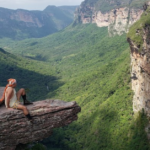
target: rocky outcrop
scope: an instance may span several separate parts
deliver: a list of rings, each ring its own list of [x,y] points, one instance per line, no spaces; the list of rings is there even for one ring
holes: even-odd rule
[[[42,101],[34,102],[33,105],[27,106],[28,110],[29,110],[32,117],[33,117],[33,121],[29,122],[25,116],[24,116],[22,111],[18,110],[11,109],[6,109],[5,106],[1,106],[0,109],[0,150],[15,150],[16,146],[21,143],[22,144],[26,144],[30,142],[42,140],[43,139],[50,136],[52,133],[52,129],[60,127],[65,126],[76,120],[77,120],[77,115],[81,110],[81,108],[75,103],[77,102],[65,102],[58,100],[46,100]],[[3,90],[0,90],[1,94]]]
[[[39,18],[40,17],[30,11],[20,10],[16,10],[18,11],[13,11],[11,12],[9,17],[11,17],[7,19],[9,19],[20,22],[24,23],[26,26],[27,27],[35,27],[40,28],[44,26],[45,24],[43,19],[43,23],[42,20]],[[6,21],[6,20],[1,18],[1,21]],[[44,16],[45,15],[41,16],[44,17]]]
[[[142,109],[146,112],[149,117],[150,115],[150,60],[149,62],[150,55],[149,48],[143,49],[141,53],[139,53],[139,49],[137,45],[130,39],[128,39],[129,43],[130,43],[131,51],[131,70],[132,88],[133,92],[134,90],[133,105],[133,111],[136,113],[140,111],[142,111]],[[150,46],[150,45],[148,45],[145,43],[148,46]]]
[[[144,110],[148,117],[150,117],[150,25],[145,22],[139,22],[139,26],[137,28],[134,36],[138,37],[140,39],[141,36],[141,40],[139,45],[137,41],[136,43],[136,37],[135,40],[130,37],[128,37],[128,41],[130,45],[131,51],[131,69],[132,87],[133,92],[134,90],[133,105],[133,109],[135,113]],[[150,3],[146,3],[144,7],[147,8]],[[146,13],[148,12],[145,13],[149,19],[150,16],[150,13]],[[146,15],[142,16],[145,17],[145,16]],[[143,21],[145,20],[140,20]],[[143,23],[143,28],[142,26]]]
[[[103,13],[100,11],[96,11],[94,7],[87,7],[89,6],[83,7],[81,4],[80,8],[77,9],[75,16],[76,16],[75,23],[79,23],[79,22],[83,24],[92,23],[96,23],[98,27],[108,27],[108,31],[110,36],[112,36],[118,34],[120,35],[124,33],[128,32],[129,27],[138,20],[143,12],[143,10],[141,9],[132,9],[134,8],[129,9],[128,7],[124,7],[116,9],[114,9],[108,12],[104,13]]]

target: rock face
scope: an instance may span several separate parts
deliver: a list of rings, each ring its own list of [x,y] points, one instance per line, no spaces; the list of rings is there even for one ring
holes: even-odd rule
[[[82,4],[77,10],[75,16],[76,16],[75,23],[79,23],[78,22],[85,24],[90,23],[96,23],[98,27],[108,27],[108,31],[110,36],[112,36],[118,34],[120,35],[124,33],[128,32],[129,27],[138,20],[143,12],[143,10],[141,9],[129,9],[128,7],[124,7],[116,9],[114,9],[108,12],[104,13],[103,13],[100,11],[96,11],[94,7],[82,7]]]
[[[139,29],[136,30],[136,35],[141,34],[142,39],[142,44],[141,46],[139,45],[129,37],[128,40],[131,50],[131,66],[132,90],[134,91],[133,104],[133,109],[135,113],[144,110],[148,117],[149,116],[150,118],[150,25],[146,24],[145,24],[141,30],[140,34],[139,31]],[[147,7],[150,3],[147,3],[147,5],[145,5],[145,10]],[[150,13],[146,15],[149,15],[146,17],[149,17]],[[141,29],[141,25],[140,23],[140,27]]]
[[[5,106],[1,106],[0,109],[0,150],[15,150],[16,146],[21,143],[22,144],[26,144],[30,142],[38,141],[50,136],[52,133],[52,129],[55,128],[61,127],[67,125],[76,120],[77,120],[77,115],[81,110],[81,108],[75,103],[77,102],[65,102],[58,100],[46,100],[42,101],[34,102],[34,104],[27,107],[30,112],[31,116],[33,117],[33,121],[32,123],[28,121],[26,117],[24,116],[22,111],[18,110],[11,109],[6,109]],[[0,93],[2,93],[3,90],[0,90]]]
[[[148,49],[145,49],[142,54],[140,53],[138,53],[138,48],[129,38],[128,40],[130,44],[131,50],[131,69],[132,87],[133,92],[134,90],[133,105],[133,111],[136,113],[144,109],[146,113],[150,116],[150,63],[149,58],[150,52],[149,54]]]

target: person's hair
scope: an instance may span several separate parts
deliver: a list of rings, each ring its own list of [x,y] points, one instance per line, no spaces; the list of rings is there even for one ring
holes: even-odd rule
[[[8,87],[12,87],[13,85],[17,83],[16,80],[17,79],[11,79],[13,78],[7,80],[8,83],[5,88],[1,99],[0,100],[0,104],[3,103],[3,102],[5,98],[5,93]]]

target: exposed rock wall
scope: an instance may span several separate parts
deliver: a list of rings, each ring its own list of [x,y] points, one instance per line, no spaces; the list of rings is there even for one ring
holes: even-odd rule
[[[89,23],[96,23],[98,27],[108,27],[108,31],[110,36],[118,34],[120,35],[124,33],[128,32],[129,27],[138,20],[143,12],[143,10],[141,9],[130,9],[126,7],[122,8],[114,9],[109,12],[105,13],[103,13],[100,11],[96,11],[94,7],[84,7],[80,6],[76,12],[75,17],[76,15],[75,23],[77,23],[79,22],[84,24]]]
[[[3,106],[0,107],[0,150],[15,150],[16,146],[17,145],[21,143],[22,144],[26,144],[30,142],[38,141],[50,136],[52,133],[52,129],[55,128],[64,126],[69,124],[75,120],[77,120],[77,113],[81,111],[81,108],[75,103],[77,102],[65,102],[58,100],[43,100],[45,101],[40,101],[36,102],[35,101],[33,105],[28,106],[30,113],[33,118],[33,122],[32,123],[28,121],[26,117],[24,116],[22,111],[11,109],[7,109]]]
[[[10,17],[10,19],[15,21],[22,22],[27,26],[25,27],[35,27],[40,28],[44,26],[45,24],[43,20],[43,23],[41,18],[37,18],[39,17],[33,13],[29,11],[22,10],[18,10],[16,11],[12,11],[9,17]],[[45,16],[43,15],[42,17],[44,18]],[[3,21],[6,21],[4,18]],[[47,18],[48,20],[48,17]],[[2,21],[2,18],[1,19]]]
[[[133,104],[133,111],[136,113],[140,111],[142,111],[143,108],[149,117],[150,115],[150,69],[149,52],[147,51],[143,52],[142,54],[137,52],[138,48],[130,39],[127,40],[130,42],[130,46],[132,51],[131,56],[131,66],[132,90],[134,91]]]
[[[131,53],[131,66],[132,90],[134,91],[133,104],[133,109],[135,113],[143,110],[146,112],[147,116],[149,116],[150,118],[150,25],[145,25],[142,29],[142,37],[143,43],[141,48],[133,41],[129,38],[128,39],[129,45],[130,43]],[[138,28],[137,30],[137,35],[138,33]]]

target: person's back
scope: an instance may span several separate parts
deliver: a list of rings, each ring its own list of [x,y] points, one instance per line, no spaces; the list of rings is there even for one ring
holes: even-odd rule
[[[8,79],[8,83],[5,88],[2,98],[0,99],[0,103],[1,102],[5,100],[5,104],[6,108],[10,108],[22,110],[25,116],[30,120],[32,119],[32,118],[29,113],[28,109],[24,105],[20,104],[20,97],[22,97],[24,102],[24,104],[34,104],[30,102],[26,99],[26,94],[24,89],[23,88],[21,89],[16,93],[15,87],[17,86],[17,83],[15,79]]]
[[[7,99],[8,92],[9,93],[11,93],[11,98],[9,104],[10,107],[12,107],[16,104],[14,103],[18,103],[17,100],[16,92],[15,88],[9,87],[6,89],[5,96],[5,105],[7,109],[8,107],[7,102],[8,104]]]

